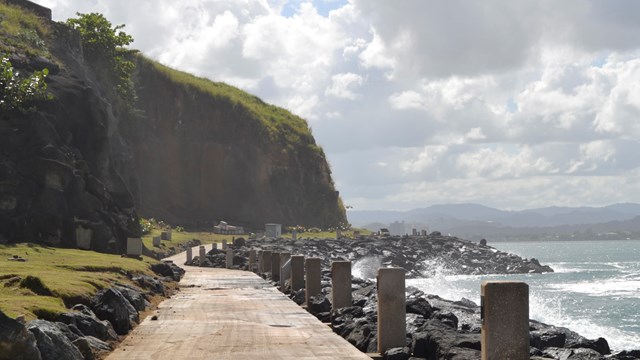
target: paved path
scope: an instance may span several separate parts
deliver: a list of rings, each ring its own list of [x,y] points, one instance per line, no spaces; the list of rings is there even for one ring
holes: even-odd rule
[[[181,291],[160,304],[158,310],[158,320],[152,321],[150,315],[137,327],[107,359],[111,360],[160,359],[178,360],[183,359],[270,359],[354,359],[371,360],[362,353],[292,301],[254,273],[244,271],[184,266],[186,273],[180,283]],[[181,267],[186,259],[185,252],[169,258]],[[195,247],[193,253],[199,253]]]

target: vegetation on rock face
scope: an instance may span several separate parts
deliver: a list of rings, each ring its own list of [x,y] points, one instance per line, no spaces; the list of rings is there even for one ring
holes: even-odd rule
[[[50,28],[41,18],[34,14],[19,7],[0,2],[0,32],[3,36],[0,40],[0,51],[5,52],[24,52],[29,55],[47,55],[46,39],[50,33]]]
[[[315,153],[324,157],[324,153],[321,147],[316,144],[307,121],[282,108],[266,103],[259,98],[246,92],[222,82],[216,82],[167,67],[144,57],[140,57],[140,61],[145,65],[150,65],[173,82],[191,87],[216,98],[226,99],[236,106],[241,106],[248,110],[260,123],[265,128],[267,136],[272,140],[277,141],[285,148],[293,150],[300,145],[306,146]]]
[[[68,25],[79,31],[82,40],[85,57],[96,69],[98,74],[113,83],[116,92],[127,106],[131,107],[135,103],[136,95],[132,77],[136,65],[128,57],[132,51],[124,47],[133,42],[133,37],[121,30],[125,25],[113,26],[102,14],[96,13],[83,14],[77,12],[78,18],[72,18],[67,20]]]
[[[41,71],[35,71],[28,75],[24,76],[14,69],[8,57],[2,56],[0,59],[0,110],[4,113],[14,110],[25,112],[34,110],[33,103],[38,100],[49,99],[50,95],[47,92],[47,86],[45,79],[48,74],[48,70],[46,68]]]

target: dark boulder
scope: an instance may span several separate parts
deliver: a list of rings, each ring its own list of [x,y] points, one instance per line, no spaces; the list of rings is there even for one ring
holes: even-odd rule
[[[111,288],[99,292],[92,302],[92,308],[97,317],[103,320],[108,320],[112,325],[117,334],[122,335],[127,334],[132,327],[132,321],[137,322],[136,318],[138,313],[121,292],[116,289]]]
[[[139,286],[145,289],[148,289],[154,293],[165,296],[165,290],[164,286],[162,282],[150,276],[144,275],[132,277],[132,281],[136,282]]]
[[[550,347],[556,347],[561,348],[565,346],[566,338],[566,334],[562,332],[551,329],[546,329],[538,331],[530,331],[530,346],[540,349],[544,349]]]
[[[446,354],[444,358],[448,360],[481,360],[481,354],[480,350],[469,349],[469,348],[454,347],[449,349]]]
[[[585,348],[592,349],[603,355],[611,354],[610,348],[606,339],[601,337],[595,340],[587,339],[584,338],[578,341],[574,342],[566,347],[573,348]]]
[[[331,311],[331,304],[327,297],[323,295],[319,295],[317,296],[313,296],[310,300],[307,305],[307,310],[312,314],[317,314]]]
[[[571,360],[601,360],[605,357],[593,349],[579,348],[581,349],[557,348],[548,348],[543,350],[543,354],[554,359]]]
[[[106,341],[117,340],[117,335],[109,321],[105,320],[100,320],[87,306],[78,304],[71,309],[79,312],[62,313],[58,318],[57,321],[70,325],[74,325],[80,332],[86,336],[91,336]]]
[[[174,274],[169,264],[162,262],[160,263],[152,264],[151,266],[151,270],[155,273],[161,276],[166,277],[170,277]]]
[[[421,315],[426,318],[430,318],[433,313],[433,309],[430,304],[426,299],[420,297],[418,298],[414,298],[406,300],[406,312]]]
[[[43,320],[33,320],[27,326],[28,330],[35,336],[38,348],[40,352],[42,360],[83,360],[84,358],[80,352],[60,329],[55,323],[50,322]]]
[[[128,287],[119,286],[115,288],[122,293],[122,294],[136,310],[140,311],[144,311],[149,304],[142,294],[138,291]]]
[[[410,349],[407,347],[397,347],[386,350],[383,355],[385,360],[407,360],[410,358],[411,354]]]
[[[36,343],[36,339],[33,333],[29,331],[22,323],[10,318],[0,311],[0,360],[40,360],[41,356]]]
[[[73,345],[75,345],[84,357],[84,360],[93,360],[101,357],[112,350],[111,346],[107,343],[101,340],[90,336],[86,337],[81,337],[73,341]]]
[[[423,357],[431,360],[435,360],[443,358],[454,348],[461,348],[475,350],[480,350],[480,336],[477,334],[467,334],[459,333],[454,329],[447,325],[435,319],[431,319],[426,321],[425,325],[416,333],[412,336],[411,350],[416,357]]]
[[[436,311],[431,317],[438,320],[442,323],[452,328],[453,329],[457,329],[458,325],[458,319],[456,315],[451,312],[445,311]]]

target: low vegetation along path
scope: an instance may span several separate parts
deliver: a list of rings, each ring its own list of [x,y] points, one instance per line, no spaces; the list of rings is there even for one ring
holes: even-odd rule
[[[160,304],[154,321],[150,315],[135,329],[107,359],[111,360],[122,359],[132,360],[137,359],[292,359],[370,359],[332,331],[311,315],[254,273],[244,271],[183,266],[187,273],[181,281],[181,291]],[[167,258],[182,266],[186,260],[186,253]]]

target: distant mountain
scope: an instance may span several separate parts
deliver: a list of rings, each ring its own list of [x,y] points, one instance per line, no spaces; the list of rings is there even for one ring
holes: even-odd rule
[[[541,232],[555,228],[554,230],[570,227],[581,228],[593,224],[617,223],[621,226],[626,225],[624,222],[640,216],[640,204],[630,203],[623,203],[600,207],[549,207],[516,211],[509,211],[497,209],[477,204],[448,204],[438,205],[406,211],[350,211],[346,214],[351,224],[362,227],[374,223],[380,223],[387,224],[404,221],[409,233],[411,228],[426,228],[447,233],[478,231],[493,233],[499,233],[504,231],[516,232],[520,229],[526,229],[526,232]]]

